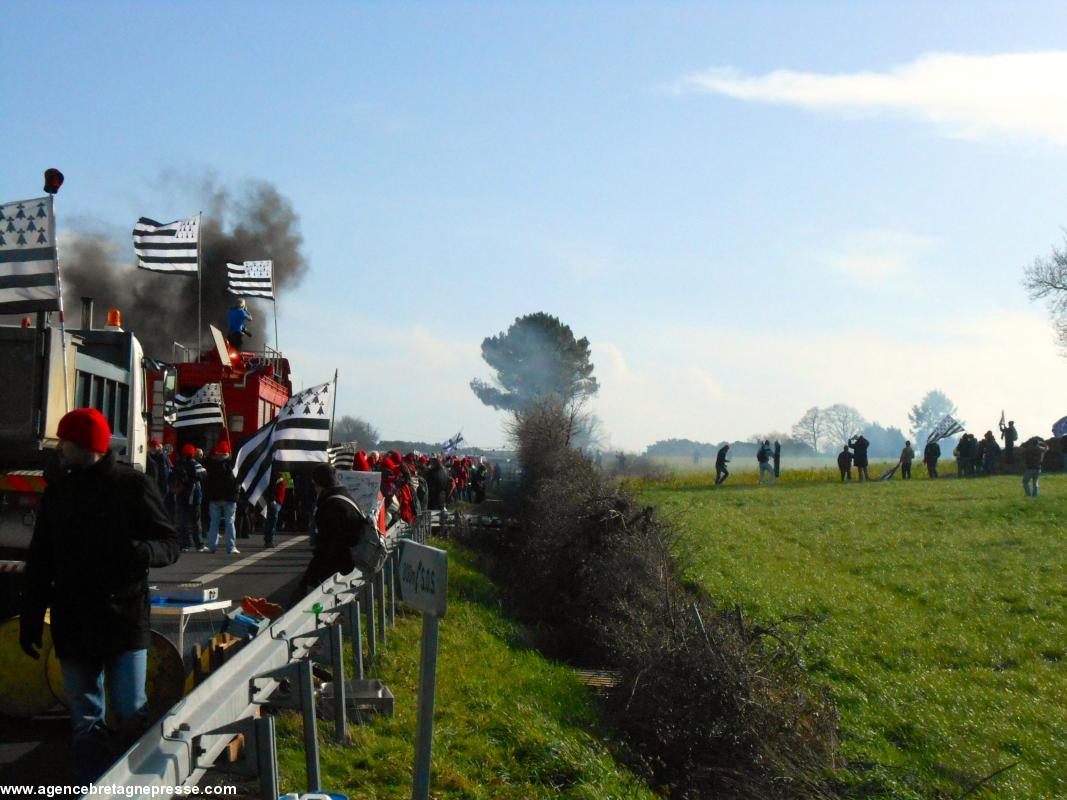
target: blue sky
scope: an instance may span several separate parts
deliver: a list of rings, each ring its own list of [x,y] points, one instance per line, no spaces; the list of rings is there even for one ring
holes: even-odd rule
[[[884,424],[906,425],[906,409],[932,387],[945,390],[975,427],[993,427],[1003,406],[1026,433],[1044,431],[1067,410],[1056,398],[1064,370],[1043,308],[1028,301],[1020,284],[1021,268],[1062,240],[1067,216],[1067,51],[1061,49],[1067,9],[1063,3],[299,3],[20,3],[19,23],[0,30],[2,193],[11,200],[38,192],[42,168],[55,164],[67,174],[59,219],[95,219],[123,231],[140,215],[169,220],[197,211],[159,186],[163,169],[194,176],[213,171],[225,185],[259,177],[273,182],[299,212],[312,271],[300,287],[280,300],[282,339],[300,378],[312,383],[341,368],[341,410],[365,417],[391,438],[443,439],[462,428],[474,444],[502,443],[501,415],[479,405],[466,383],[487,374],[477,346],[524,312],[550,311],[591,341],[602,390],[595,406],[614,445],[634,449],[671,436],[717,441],[790,426],[808,406],[847,402]]]

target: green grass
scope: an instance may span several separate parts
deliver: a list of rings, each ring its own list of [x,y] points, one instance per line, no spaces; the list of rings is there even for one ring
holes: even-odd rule
[[[851,795],[900,798],[959,797],[980,778],[1012,763],[1018,764],[970,796],[1031,800],[1067,796],[1067,533],[1067,475],[1044,475],[1040,499],[1025,499],[1017,477],[838,485],[835,472],[812,471],[810,475],[786,472],[777,487],[756,487],[750,475],[715,490],[708,475],[690,475],[640,487],[642,497],[680,520],[685,574],[725,604],[740,603],[753,621],[805,614],[814,620],[802,651],[815,681],[828,687],[841,715],[842,745],[850,764]]]
[[[637,778],[618,765],[604,747],[588,693],[570,669],[545,659],[532,650],[525,630],[507,619],[499,609],[493,585],[473,567],[471,556],[461,548],[449,546],[449,610],[441,623],[431,789],[431,797],[443,799],[572,798],[580,800],[607,798],[650,798],[654,796]],[[399,615],[396,628],[389,631],[386,653],[367,677],[381,677],[396,697],[396,716],[376,719],[363,726],[351,726],[353,745],[345,749],[331,743],[332,721],[320,720],[321,762],[324,789],[363,799],[408,798],[411,792],[421,621],[416,615]],[[295,791],[304,789],[304,764],[299,716],[285,715],[278,720],[282,791]]]

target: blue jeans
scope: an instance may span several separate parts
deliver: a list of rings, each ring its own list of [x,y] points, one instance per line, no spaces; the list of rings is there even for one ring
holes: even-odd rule
[[[275,501],[271,501],[268,505],[264,531],[264,540],[267,545],[273,543],[278,524],[280,509],[280,504]]]
[[[1025,469],[1023,473],[1022,482],[1026,496],[1038,497],[1038,481],[1042,470],[1038,469]],[[1030,483],[1032,480],[1032,490],[1031,492]]]
[[[103,661],[76,659],[60,659],[64,688],[69,702],[72,726],[72,758],[76,780],[82,783],[94,781],[142,731],[148,719],[147,698],[145,688],[147,656],[146,649],[122,652]],[[105,725],[105,682],[107,702],[119,737],[114,740]]]
[[[767,477],[767,481],[769,484],[773,484],[775,479],[773,467],[769,462],[759,462],[759,475],[758,482],[763,484],[765,474]]]
[[[210,521],[208,547],[213,551],[217,550],[218,544],[220,522],[224,523],[225,529],[227,551],[233,551],[236,547],[235,540],[236,536],[235,525],[236,502],[224,501],[209,501],[209,515]]]

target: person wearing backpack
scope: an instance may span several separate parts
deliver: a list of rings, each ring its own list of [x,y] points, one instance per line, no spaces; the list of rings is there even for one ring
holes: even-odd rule
[[[311,590],[336,573],[347,574],[356,568],[351,552],[368,530],[374,535],[379,535],[339,481],[333,467],[328,464],[319,464],[312,471],[311,478],[317,493],[315,520],[317,535],[311,559],[298,585],[296,599],[302,598]]]

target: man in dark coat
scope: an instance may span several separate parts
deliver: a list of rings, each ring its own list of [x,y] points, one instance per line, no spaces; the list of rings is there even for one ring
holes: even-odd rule
[[[238,494],[237,480],[233,473],[230,458],[232,450],[229,441],[223,440],[217,444],[206,464],[206,476],[204,482],[204,493],[209,510],[208,547],[211,553],[217,552],[220,525],[224,530],[226,538],[225,544],[229,554],[239,554],[236,544],[236,527],[235,523]]]
[[[780,477],[781,459],[781,444],[777,439],[773,446],[773,465],[774,477],[776,478]]]
[[[931,441],[925,446],[923,458],[930,478],[935,480],[938,476],[937,466],[941,453],[940,445],[935,441]]]
[[[852,480],[852,476],[851,471],[853,458],[852,454],[849,450],[846,444],[841,453],[838,454],[837,461],[842,482]]]
[[[862,481],[869,481],[870,479],[868,472],[868,450],[870,443],[862,434],[858,434],[849,440],[848,444],[853,453],[853,462],[857,470],[858,479]]]
[[[319,464],[313,469],[311,477],[317,492],[315,519],[317,533],[312,558],[299,583],[297,598],[302,597],[325,580],[336,573],[346,574],[356,568],[350,550],[371,525],[337,478],[336,471],[328,464]]]
[[[168,481],[170,470],[170,466],[163,449],[162,443],[153,437],[150,441],[149,451],[146,461],[146,472],[155,480],[161,497],[165,497],[167,493]]]
[[[164,567],[178,561],[180,542],[152,478],[116,461],[109,451],[110,430],[106,419],[95,409],[76,409],[63,417],[58,425],[59,454],[65,470],[49,483],[42,499],[27,560],[26,589],[20,623],[20,646],[29,657],[39,658],[45,609],[51,607],[51,635],[70,706],[73,734],[72,754],[76,779],[81,783],[92,782],[143,729],[148,711],[145,689],[150,603],[147,579],[150,567]],[[119,729],[111,734],[105,726],[104,680],[107,684],[107,704]]]
[[[726,443],[723,447],[718,450],[715,463],[716,473],[716,477],[715,486],[721,485],[729,476],[729,472],[726,465],[729,461],[728,455],[730,448],[730,444]]]
[[[427,477],[429,492],[429,509],[434,510],[444,510],[451,487],[451,477],[439,458],[435,456],[430,461]]]

